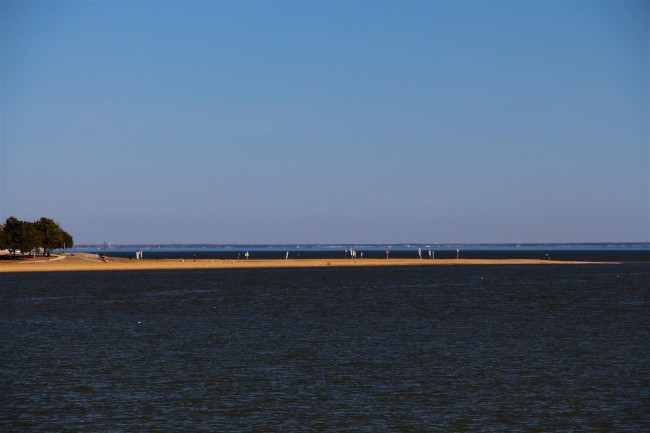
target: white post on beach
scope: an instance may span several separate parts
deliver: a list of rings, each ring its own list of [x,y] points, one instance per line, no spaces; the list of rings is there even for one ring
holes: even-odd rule
[[[285,260],[288,260],[289,256],[289,252],[287,251],[286,253]]]

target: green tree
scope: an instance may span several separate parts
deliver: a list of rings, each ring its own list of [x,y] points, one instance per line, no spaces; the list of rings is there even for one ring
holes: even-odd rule
[[[18,249],[20,249],[23,254],[27,254],[34,249],[40,247],[42,244],[42,236],[35,222],[22,222],[22,226],[21,228],[22,232],[20,242]]]
[[[50,254],[53,249],[62,248],[69,248],[73,246],[73,240],[72,236],[61,228],[60,225],[51,219],[44,217],[35,222],[29,222],[20,220],[14,217],[9,217],[6,221],[4,227],[0,232],[0,249],[9,249],[14,255],[18,249],[24,254],[28,253],[35,248],[43,248],[45,253]]]
[[[44,253],[49,256],[52,250],[58,248],[63,248],[65,240],[65,233],[57,223],[51,219],[43,217],[35,223],[41,237],[41,242],[40,246],[44,249]]]
[[[63,237],[64,243],[62,248],[64,249],[67,248],[72,248],[74,244],[73,238],[68,232],[64,231],[63,232]]]
[[[0,250],[4,250],[9,248],[8,237],[6,234],[4,230],[4,226],[0,224]]]
[[[7,247],[14,256],[17,250],[20,249],[19,245],[21,244],[22,240],[23,231],[22,226],[24,222],[14,217],[8,217],[5,223],[4,230],[6,241]]]

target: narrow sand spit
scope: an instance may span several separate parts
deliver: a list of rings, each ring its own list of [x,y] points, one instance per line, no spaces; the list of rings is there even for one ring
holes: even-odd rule
[[[593,264],[601,262],[563,261],[524,259],[439,259],[435,260],[421,259],[298,259],[284,260],[280,259],[266,260],[219,260],[215,259],[191,260],[170,259],[142,260],[106,257],[105,260],[93,254],[78,253],[73,255],[69,254],[53,257],[49,260],[39,260],[35,261],[30,259],[0,261],[0,272],[36,272],[59,271],[100,271],[145,270],[196,269],[270,268],[348,267],[383,266],[429,266],[452,265],[560,265]]]

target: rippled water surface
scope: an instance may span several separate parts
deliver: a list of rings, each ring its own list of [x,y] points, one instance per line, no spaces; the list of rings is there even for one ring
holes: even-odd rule
[[[629,263],[621,265],[575,266],[456,266],[349,269],[344,268],[94,272],[0,274],[0,432],[272,431],[647,431],[650,426],[650,263]]]

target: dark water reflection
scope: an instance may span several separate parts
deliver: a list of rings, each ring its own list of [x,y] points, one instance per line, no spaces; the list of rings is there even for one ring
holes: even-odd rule
[[[476,267],[157,271],[32,274],[0,274],[1,300],[0,430],[5,431],[423,431],[643,431],[650,425],[650,323],[650,264],[627,264],[594,266]]]

